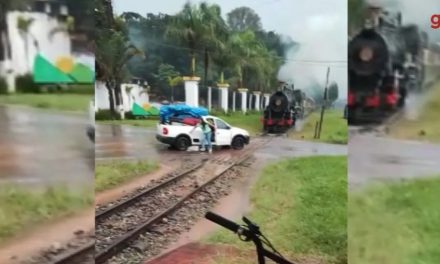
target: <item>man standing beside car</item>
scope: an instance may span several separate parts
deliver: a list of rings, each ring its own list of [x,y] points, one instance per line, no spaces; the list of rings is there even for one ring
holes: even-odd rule
[[[200,152],[205,150],[209,152],[210,153],[212,153],[212,148],[211,139],[213,130],[212,127],[215,127],[203,118],[201,118],[200,126],[202,130],[202,135]],[[191,132],[195,130],[197,128],[198,124],[192,129],[192,131]]]

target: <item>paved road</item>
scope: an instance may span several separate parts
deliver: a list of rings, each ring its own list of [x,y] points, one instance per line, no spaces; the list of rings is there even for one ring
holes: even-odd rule
[[[23,107],[10,107],[0,106],[0,184],[17,183],[22,185],[41,186],[56,184],[78,185],[91,184],[94,178],[94,170],[93,145],[86,136],[87,116],[60,114]]]
[[[312,156],[319,155],[347,155],[347,145],[330,144],[324,143],[295,140],[288,139],[284,137],[274,137],[267,145],[256,152],[256,156],[259,158],[263,158],[269,160],[273,160],[281,158],[298,157]]]
[[[155,128],[145,128],[129,126],[113,125],[96,125],[96,135],[95,154],[97,162],[112,160],[146,160],[144,159],[158,160],[160,152],[167,148],[166,146],[158,143],[155,137]]]
[[[348,168],[350,188],[356,188],[371,182],[381,180],[395,180],[440,175],[440,145],[419,142],[407,141],[377,137],[372,134],[350,134],[349,151],[349,168]]]
[[[155,137],[156,132],[154,128],[144,128],[114,125],[97,125],[96,154],[96,160],[97,162],[115,159],[119,160],[142,159],[154,159],[162,161],[171,155],[174,158],[184,155],[198,154],[197,148],[192,148],[186,152],[173,151],[168,149],[166,145],[158,143]],[[256,155],[260,158],[270,159],[269,160],[286,157],[320,155],[347,155],[347,147],[343,145],[338,145],[292,140],[282,137],[273,137],[270,142],[256,152]],[[234,153],[234,150],[227,149],[214,151],[214,154]],[[252,138],[251,143],[261,140],[261,138]]]

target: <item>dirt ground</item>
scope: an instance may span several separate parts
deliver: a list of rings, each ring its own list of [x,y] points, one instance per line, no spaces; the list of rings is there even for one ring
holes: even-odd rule
[[[94,208],[90,208],[74,215],[70,215],[62,218],[54,220],[31,230],[26,230],[12,240],[8,242],[0,247],[0,263],[5,264],[14,264],[33,256],[37,255],[41,250],[51,246],[55,247],[55,248],[67,243],[71,240],[75,238],[75,233],[79,231],[87,232],[94,229],[94,217],[95,213]]]

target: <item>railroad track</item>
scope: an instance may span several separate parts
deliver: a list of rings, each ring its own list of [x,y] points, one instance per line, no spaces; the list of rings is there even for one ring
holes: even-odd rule
[[[400,110],[396,112],[385,118],[384,119],[384,120],[379,123],[369,124],[351,125],[349,126],[349,130],[350,134],[365,134],[369,133],[378,134],[386,134],[390,126],[394,124],[403,116],[404,112],[403,110]]]
[[[93,258],[94,260],[95,241],[92,241],[74,250],[59,256],[54,259],[53,264],[66,264],[81,263],[85,264],[90,263],[94,263]]]
[[[117,255],[130,246],[130,244],[143,234],[154,231],[154,225],[162,221],[168,216],[183,207],[188,206],[188,201],[197,194],[203,191],[217,180],[237,166],[241,164],[251,157],[254,151],[258,148],[268,143],[271,139],[262,139],[254,145],[246,149],[241,154],[226,160],[214,157],[208,160],[204,160],[192,167],[180,172],[124,201],[122,201],[100,211],[96,215],[96,230],[95,263],[104,263],[108,260]]]

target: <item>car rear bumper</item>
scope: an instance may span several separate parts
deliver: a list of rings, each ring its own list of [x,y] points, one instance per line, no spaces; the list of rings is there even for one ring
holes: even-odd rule
[[[161,142],[165,144],[172,145],[174,144],[175,140],[175,138],[169,137],[165,137],[160,135],[156,135],[156,139]]]

